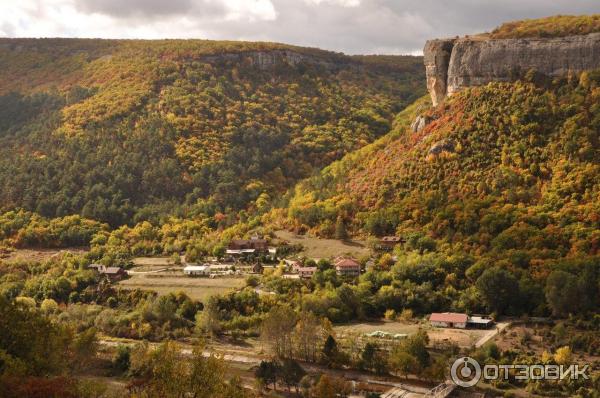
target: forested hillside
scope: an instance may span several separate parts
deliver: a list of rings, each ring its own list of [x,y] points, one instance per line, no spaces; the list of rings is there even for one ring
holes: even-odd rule
[[[537,80],[534,73],[517,83],[493,83],[484,87],[469,89],[454,96],[439,108],[424,107],[425,98],[399,115],[393,133],[325,168],[321,174],[298,185],[286,211],[279,213],[291,228],[310,231],[322,236],[333,236],[341,226],[353,234],[379,236],[393,234],[405,237],[408,241],[397,253],[402,256],[414,250],[422,254],[419,260],[403,258],[392,275],[427,285],[437,291],[444,291],[445,300],[454,297],[453,308],[481,309],[470,287],[489,271],[503,273],[490,284],[494,292],[482,301],[495,311],[518,313],[522,311],[544,313],[543,287],[548,283],[573,283],[561,290],[562,308],[547,297],[548,303],[557,315],[576,310],[565,306],[578,290],[582,293],[579,311],[598,307],[598,252],[600,248],[600,138],[600,72],[551,81]],[[407,126],[419,114],[428,124],[417,132]],[[512,286],[508,295],[501,293],[505,286]],[[519,296],[519,282],[524,296]]]
[[[320,168],[389,132],[393,115],[425,92],[421,57],[351,57],[325,51],[267,43],[195,41],[124,41],[49,39],[0,39],[0,209],[24,208],[49,218],[77,214],[116,226],[145,220],[158,221],[167,215],[192,216],[200,213],[212,217],[223,212],[233,217],[239,210],[252,211],[267,206],[281,193]]]
[[[560,37],[574,35],[583,35],[591,33],[600,32],[600,14],[584,15],[580,16],[560,15],[537,19],[532,19],[508,22],[503,24],[491,32],[490,36],[495,39],[518,38],[531,38]]]

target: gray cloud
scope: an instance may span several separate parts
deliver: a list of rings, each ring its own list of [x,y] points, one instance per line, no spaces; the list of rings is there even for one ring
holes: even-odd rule
[[[6,21],[0,23],[0,35],[4,35],[9,37],[14,36],[15,32],[15,27],[10,23]]]
[[[558,14],[583,14],[600,13],[600,0],[333,0],[44,0],[70,3],[72,8],[84,16],[101,15],[111,20],[111,37],[172,38],[195,38],[274,41],[322,48],[349,53],[419,53],[427,39],[477,33],[491,30],[503,22],[519,19],[534,18]],[[84,36],[88,33],[84,26],[77,30],[71,27],[67,30],[43,33],[48,36]],[[7,35],[27,35],[27,29],[15,31],[8,28],[0,12],[0,33]],[[26,21],[20,24],[35,27],[42,17],[33,15],[33,7]],[[90,31],[102,31],[91,26]],[[70,26],[66,22],[59,26]],[[24,2],[37,0],[19,0]]]
[[[141,17],[144,18],[157,18],[175,15],[182,15],[192,10],[196,2],[192,0],[124,0],[78,0],[75,3],[77,9],[86,13],[98,13],[108,15],[117,18]],[[218,10],[210,10],[211,13]],[[203,0],[199,3],[205,3]]]
[[[587,14],[600,12],[600,2],[596,0],[506,0],[491,1],[473,0],[362,0],[357,7],[341,7],[342,1],[316,2],[297,0],[272,0],[279,16],[277,20],[251,24],[223,23],[214,24],[209,21],[203,21],[203,26],[210,29],[214,38],[238,38],[252,40],[270,40],[317,47],[350,53],[419,53],[427,39],[477,33],[491,30],[504,22],[517,19],[534,18],[558,14]]]

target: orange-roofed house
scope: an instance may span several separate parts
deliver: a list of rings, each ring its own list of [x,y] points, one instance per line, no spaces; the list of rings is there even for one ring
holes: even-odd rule
[[[429,320],[431,325],[435,327],[456,328],[465,329],[467,326],[468,318],[467,314],[459,313],[452,313],[447,312],[443,313],[431,313]]]

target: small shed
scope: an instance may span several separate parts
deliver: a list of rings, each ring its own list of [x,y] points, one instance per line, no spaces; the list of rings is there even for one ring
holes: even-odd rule
[[[488,316],[470,316],[468,319],[468,326],[472,328],[484,329],[488,329],[489,328],[493,325],[494,321]]]
[[[184,274],[192,276],[204,276],[209,274],[211,269],[207,266],[203,265],[187,265],[183,270]]]
[[[112,281],[121,279],[127,275],[126,271],[123,268],[119,267],[105,267],[101,269],[99,269],[99,273],[105,275]]]

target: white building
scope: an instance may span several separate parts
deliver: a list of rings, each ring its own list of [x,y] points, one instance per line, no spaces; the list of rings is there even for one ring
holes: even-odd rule
[[[192,276],[202,276],[209,275],[210,271],[209,267],[204,265],[200,266],[201,265],[187,265],[183,270],[184,274]]]
[[[494,322],[490,317],[484,316],[470,316],[468,319],[468,326],[472,328],[475,328],[486,329],[492,326]]]

